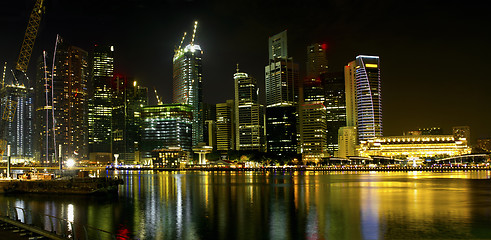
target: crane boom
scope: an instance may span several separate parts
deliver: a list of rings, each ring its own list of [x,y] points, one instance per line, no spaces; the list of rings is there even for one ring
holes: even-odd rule
[[[195,21],[193,33],[191,41],[191,43],[189,44],[194,45],[194,41],[197,29],[198,21]]]
[[[187,33],[185,31],[184,34],[178,48],[178,52],[180,50],[183,43],[185,39],[185,37]]]
[[[16,69],[23,72],[26,72],[30,59],[36,38],[40,23],[43,12],[43,0],[36,0],[36,2],[30,16],[27,28],[25,34],[21,49],[18,60],[16,65]]]

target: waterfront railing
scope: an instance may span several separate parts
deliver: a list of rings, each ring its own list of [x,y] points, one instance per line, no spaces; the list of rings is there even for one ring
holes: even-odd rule
[[[59,237],[58,239],[89,240],[128,240],[132,238],[126,236],[117,234],[90,226],[76,223],[67,219],[54,216],[42,213],[36,213],[28,209],[19,207],[5,206],[0,208],[0,217],[6,218],[13,221],[10,222],[25,230],[49,237],[54,234]]]

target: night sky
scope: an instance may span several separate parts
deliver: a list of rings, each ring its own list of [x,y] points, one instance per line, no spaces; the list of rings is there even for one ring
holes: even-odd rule
[[[166,102],[170,102],[172,94],[172,59],[174,47],[178,45],[184,32],[192,33],[194,20],[199,20],[198,30],[195,42],[203,48],[203,85],[205,102],[217,103],[233,98],[233,74],[238,62],[241,70],[253,75],[264,87],[264,67],[268,61],[268,37],[287,29],[289,53],[300,66],[302,78],[305,72],[306,46],[315,42],[328,43],[329,71],[342,71],[344,65],[360,54],[380,55],[384,124],[384,135],[400,135],[404,131],[425,127],[439,126],[449,134],[452,126],[470,125],[472,138],[491,137],[491,93],[491,76],[488,58],[491,54],[491,21],[484,1],[399,1],[342,0],[330,1],[288,1],[242,0],[238,1],[118,0],[46,0],[46,9],[30,65],[30,78],[34,77],[34,63],[43,50],[52,51],[57,32],[70,44],[90,50],[94,44],[115,44],[116,53],[115,60],[116,72],[135,78],[152,93],[154,86]],[[35,0],[0,0],[0,61],[13,64],[17,59],[29,15]],[[150,93],[150,100],[155,103],[154,96]]]

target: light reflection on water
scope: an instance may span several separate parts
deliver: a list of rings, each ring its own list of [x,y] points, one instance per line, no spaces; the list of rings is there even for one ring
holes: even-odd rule
[[[351,173],[335,172],[331,173],[301,172],[182,172],[118,171],[118,176],[123,178],[126,184],[119,189],[119,196],[0,195],[0,203],[29,209],[33,211],[60,217],[108,231],[131,235],[137,239],[403,239],[426,238],[491,238],[491,231],[488,226],[491,222],[491,175],[489,171],[432,173],[428,172],[385,172]]]

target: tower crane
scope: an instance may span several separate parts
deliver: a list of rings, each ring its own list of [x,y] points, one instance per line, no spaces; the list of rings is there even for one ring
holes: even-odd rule
[[[44,8],[43,6],[44,0],[36,0],[32,11],[30,15],[27,28],[24,37],[18,59],[16,64],[15,69],[14,77],[18,80],[20,79],[27,80],[27,76],[26,73],[36,38]],[[17,107],[17,102],[12,100],[9,101],[7,97],[3,103],[2,110],[2,117],[0,125],[0,157],[4,153],[7,145],[6,134],[5,127],[6,129],[6,123],[13,121]],[[2,90],[4,90],[4,82],[5,78],[2,76]],[[20,81],[21,84],[25,81]],[[4,75],[5,73],[5,67],[4,69]]]
[[[30,16],[28,24],[22,44],[16,66],[16,70],[26,73],[27,69],[30,59],[36,38],[44,8],[43,9],[43,4],[44,0],[36,0],[36,2]]]
[[[157,105],[163,105],[163,103],[159,96],[155,87],[154,86],[154,90],[157,102]]]

